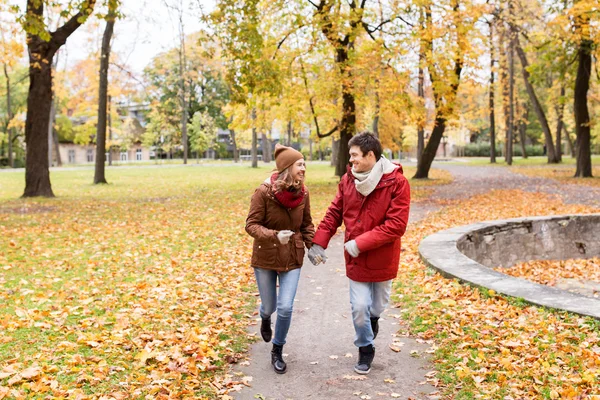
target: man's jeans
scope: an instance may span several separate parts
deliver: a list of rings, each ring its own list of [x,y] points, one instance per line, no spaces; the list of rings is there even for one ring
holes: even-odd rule
[[[361,347],[373,344],[374,336],[370,320],[371,317],[379,317],[388,305],[391,290],[392,280],[380,282],[357,282],[349,279],[350,295],[350,300],[352,308],[352,314],[355,331],[355,339],[354,343],[357,347]]]
[[[278,272],[270,270],[258,268],[254,268],[257,284],[261,298],[260,315],[263,319],[269,318],[277,309],[277,318],[275,326],[275,333],[272,342],[277,345],[284,345],[291,322],[294,300],[300,276],[300,272],[301,268],[294,269],[287,272]],[[277,279],[279,279],[279,293],[277,296]]]

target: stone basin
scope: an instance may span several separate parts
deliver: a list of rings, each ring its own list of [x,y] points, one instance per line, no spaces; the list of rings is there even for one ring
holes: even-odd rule
[[[529,217],[476,223],[444,230],[426,237],[419,246],[419,253],[424,262],[447,278],[456,278],[463,282],[493,290],[499,293],[523,299],[532,304],[571,312],[600,319],[600,299],[589,297],[507,275],[492,269],[499,267],[507,268],[518,263],[534,260],[558,260],[600,257],[600,214],[587,214],[585,215],[573,215]]]

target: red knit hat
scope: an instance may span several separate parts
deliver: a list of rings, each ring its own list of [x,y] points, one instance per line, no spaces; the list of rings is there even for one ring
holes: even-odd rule
[[[284,146],[277,143],[275,146],[274,154],[277,172],[281,172],[292,165],[300,159],[303,159],[303,155],[298,151],[290,147]]]

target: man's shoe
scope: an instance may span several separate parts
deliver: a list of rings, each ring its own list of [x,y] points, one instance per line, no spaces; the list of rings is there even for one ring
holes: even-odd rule
[[[270,317],[266,319],[262,319],[260,331],[262,337],[265,342],[270,342],[270,341],[272,337],[271,318]]]
[[[377,337],[379,329],[379,327],[378,323],[379,317],[372,317],[370,318],[372,330],[374,335],[374,339]]]
[[[371,365],[373,361],[375,353],[375,349],[373,345],[369,345],[367,346],[359,347],[359,359],[358,363],[354,367],[355,372],[359,374],[364,375],[369,373],[371,369]]]
[[[286,373],[287,368],[286,364],[283,359],[282,353],[283,345],[279,345],[273,344],[273,348],[271,352],[271,360],[274,370],[278,374],[282,374]]]

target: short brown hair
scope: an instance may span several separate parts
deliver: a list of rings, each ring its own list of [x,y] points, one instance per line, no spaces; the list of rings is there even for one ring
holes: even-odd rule
[[[381,143],[377,137],[371,132],[366,131],[358,134],[352,137],[348,143],[348,147],[357,146],[359,147],[364,157],[369,151],[373,151],[376,161],[379,161],[382,153],[382,148]]]

